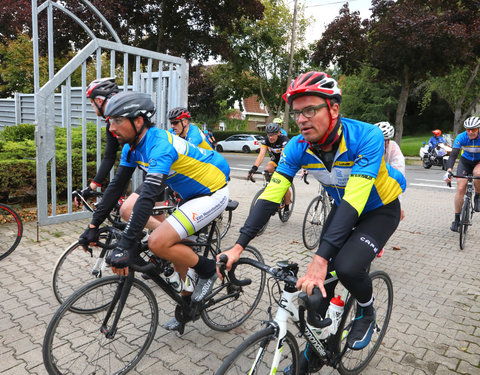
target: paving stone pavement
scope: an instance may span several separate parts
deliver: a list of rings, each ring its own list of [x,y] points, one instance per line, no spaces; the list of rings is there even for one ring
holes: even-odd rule
[[[480,221],[477,213],[465,250],[459,250],[458,234],[450,232],[453,192],[409,187],[404,196],[402,205],[406,213],[406,217],[386,246],[384,256],[373,263],[372,268],[385,270],[391,276],[394,286],[394,307],[388,331],[383,344],[364,374],[480,374],[480,312],[478,271],[480,267]],[[47,374],[42,360],[41,346],[47,325],[59,306],[51,292],[51,274],[57,259],[67,246],[76,240],[88,221],[76,221],[64,224],[40,227],[38,243],[36,223],[26,223],[23,241],[15,252],[0,262],[0,374]],[[158,327],[155,338],[147,354],[131,374],[213,374],[223,360],[245,337],[258,330],[260,321],[266,318],[267,293],[251,318],[233,332],[216,332],[207,327],[201,320],[187,325],[186,332],[181,336]],[[301,233],[303,216],[308,203],[317,193],[317,185],[313,182],[308,186],[296,179],[297,202],[290,222],[282,223],[274,216],[265,233],[251,243],[263,253],[267,264],[290,258],[300,264],[300,275],[304,272],[313,252],[303,248]],[[234,213],[233,226],[222,243],[222,249],[232,245],[247,215],[251,199],[261,185],[234,178],[230,184],[231,197],[241,203]],[[174,305],[163,296],[157,287],[155,291],[160,309],[160,325],[173,315]],[[322,370],[321,374],[332,373],[336,371]]]

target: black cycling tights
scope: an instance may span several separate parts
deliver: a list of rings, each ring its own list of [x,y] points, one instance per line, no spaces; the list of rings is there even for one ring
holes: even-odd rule
[[[329,272],[335,270],[339,279],[357,301],[361,303],[367,303],[371,300],[372,294],[372,284],[369,275],[370,264],[377,255],[382,249],[399,224],[401,211],[398,199],[389,204],[376,209],[360,216],[356,224],[349,237],[335,257],[330,259],[328,269]],[[330,300],[334,295],[334,291],[336,283],[332,283],[326,286],[327,295],[327,299],[322,303],[321,314],[325,313]],[[325,231],[334,215],[337,207],[334,205],[327,219],[322,232]]]

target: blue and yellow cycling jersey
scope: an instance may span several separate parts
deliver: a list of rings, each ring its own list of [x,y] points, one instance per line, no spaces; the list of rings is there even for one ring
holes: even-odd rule
[[[208,150],[213,150],[211,146],[207,140],[205,136],[196,125],[190,123],[189,125],[189,129],[185,138],[187,141],[201,148]],[[170,127],[169,131],[171,134],[175,134],[174,129]]]
[[[286,146],[276,171],[282,174],[293,177],[300,168],[304,168],[322,184],[338,206],[343,198],[356,210],[359,215],[394,201],[406,189],[406,180],[402,174],[384,161],[384,140],[382,131],[376,126],[355,120],[342,118],[342,134],[338,149],[334,158],[330,173],[320,158],[312,150],[301,134],[295,137]]]
[[[455,139],[453,146],[453,148],[458,148],[462,150],[462,157],[468,160],[476,162],[476,161],[480,161],[480,136],[473,140],[470,140],[466,131],[459,134]]]
[[[181,138],[162,129],[150,128],[146,133],[135,150],[130,152],[130,148],[128,144],[123,147],[120,165],[130,167],[139,167],[149,173],[167,175],[166,183],[175,191],[179,193],[185,200],[200,195],[210,194],[226,185],[229,177],[230,169],[226,160],[216,151],[201,149]],[[130,156],[127,162],[129,151]]]

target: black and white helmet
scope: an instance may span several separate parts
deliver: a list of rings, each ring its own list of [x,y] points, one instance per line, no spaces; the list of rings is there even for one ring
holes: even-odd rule
[[[155,107],[150,94],[135,92],[121,92],[110,99],[107,104],[105,112],[105,116],[112,117],[120,117],[135,118],[139,116],[149,119],[155,114]]]
[[[385,140],[390,139],[392,139],[394,135],[394,128],[389,122],[385,121],[384,122],[380,122],[375,124],[374,125],[378,127],[382,130],[384,137]]]
[[[475,116],[471,117],[470,117],[465,120],[464,125],[465,129],[469,129],[480,128],[480,118]]]

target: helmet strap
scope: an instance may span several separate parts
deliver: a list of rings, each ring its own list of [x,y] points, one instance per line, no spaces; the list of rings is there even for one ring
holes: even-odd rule
[[[133,141],[130,145],[130,149],[127,155],[127,162],[131,161],[130,160],[131,152],[135,150],[138,145],[138,140],[143,131],[146,127],[145,121],[144,120],[142,126],[139,131],[137,129],[134,121],[132,118],[128,118],[135,132],[135,137]]]
[[[94,97],[93,102],[95,106],[98,110],[101,115],[101,118],[102,116],[105,120],[104,110],[103,112],[102,108],[103,107],[105,103],[105,99],[103,102],[101,106],[99,106],[95,100],[95,99]]]

